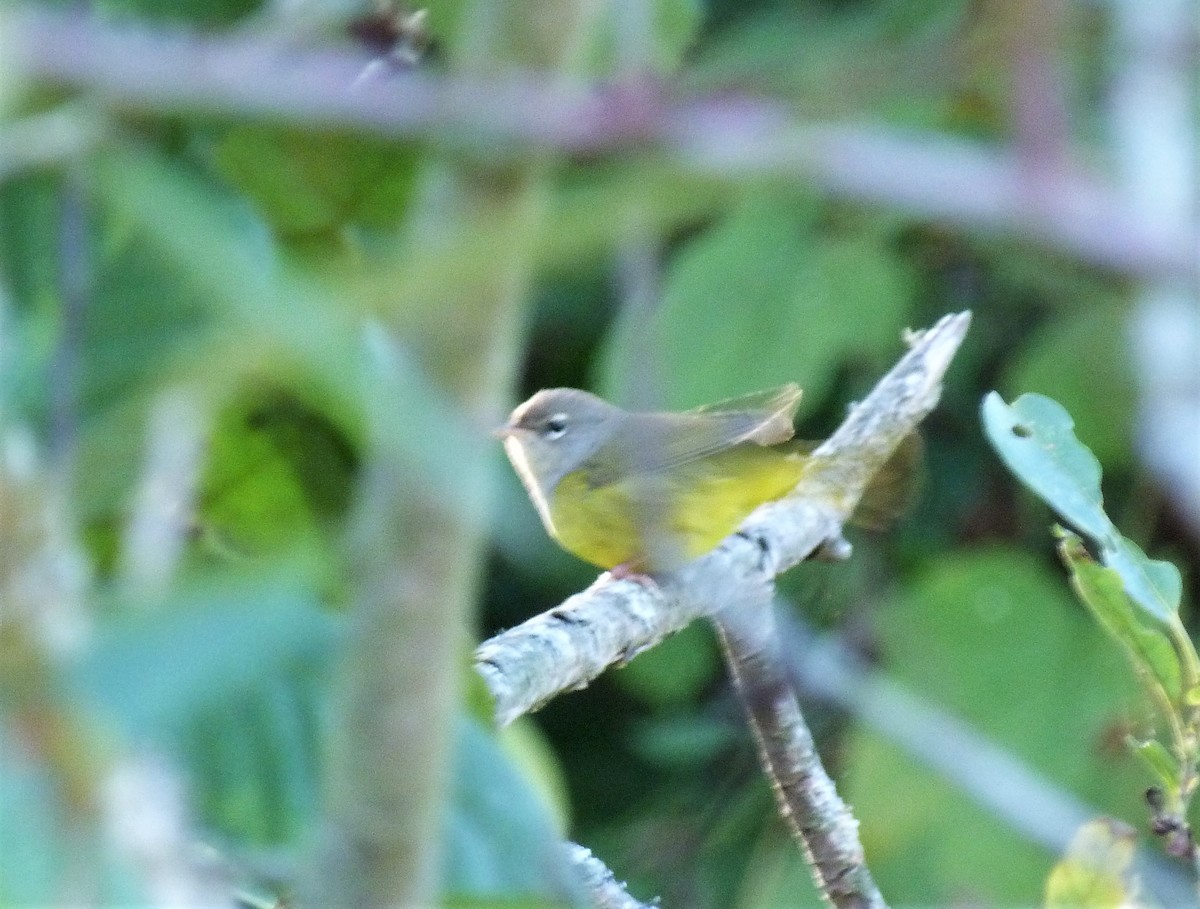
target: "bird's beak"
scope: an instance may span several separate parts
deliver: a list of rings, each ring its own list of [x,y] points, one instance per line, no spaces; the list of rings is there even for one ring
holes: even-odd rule
[[[505,424],[491,430],[490,434],[492,437],[502,441],[514,433],[514,427],[509,424]]]

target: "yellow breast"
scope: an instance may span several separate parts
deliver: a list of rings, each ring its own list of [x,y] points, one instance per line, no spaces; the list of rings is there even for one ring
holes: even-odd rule
[[[592,485],[584,469],[565,476],[555,488],[548,507],[555,537],[568,550],[598,567],[609,568],[624,564],[639,570],[663,565],[649,565],[648,553],[674,552],[687,561],[708,552],[735,529],[758,506],[786,495],[799,481],[806,458],[792,444],[768,448],[749,443],[657,473],[600,485]]]

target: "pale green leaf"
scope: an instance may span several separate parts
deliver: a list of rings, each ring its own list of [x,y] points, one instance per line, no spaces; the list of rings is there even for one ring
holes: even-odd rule
[[[1073,526],[1094,538],[1106,538],[1111,526],[1103,511],[1100,486],[1101,472],[1100,464],[1088,449],[1074,437],[1072,417],[1057,402],[1040,395],[1024,394],[1010,407],[993,391],[984,398],[983,421],[988,438],[1004,462],[1017,477]]]
[[[444,889],[455,898],[510,898],[518,896],[558,900],[558,905],[573,905],[574,883],[559,854],[561,839],[543,798],[517,770],[495,740],[478,723],[465,718],[459,722],[450,811],[446,820],[446,861],[444,869]]]
[[[149,615],[131,616],[109,623],[98,633],[94,645],[73,668],[69,677],[79,701],[97,706],[132,738],[169,739],[202,713],[246,694],[291,664],[330,656],[339,638],[334,617],[322,611],[310,594],[292,589],[264,587],[196,593],[164,606]]]
[[[994,391],[985,396],[982,411],[985,430],[995,450],[1018,478],[1069,523],[1096,542],[1103,563],[1119,572],[1128,593],[1141,608],[1166,624],[1176,619],[1182,592],[1182,582],[1177,568],[1169,563],[1148,559],[1137,545],[1121,535],[1104,512],[1100,487],[1101,469],[1098,460],[1074,435],[1072,418],[1059,403],[1038,394],[1024,394],[1009,407],[998,395]]]
[[[1091,618],[1084,614],[1060,576],[1043,559],[1024,549],[991,546],[940,555],[876,612],[877,645],[887,661],[889,679],[969,725],[974,732],[1085,801],[1117,816],[1144,816],[1145,769],[1125,749],[1104,747],[1114,731],[1127,729],[1127,716],[1140,695],[1123,657]],[[1052,858],[941,773],[866,729],[851,733],[839,782],[862,824],[863,843],[878,879],[886,883],[889,905],[949,906],[964,891],[993,906],[1028,906],[1037,902]],[[954,752],[959,743],[953,737],[933,745]]]
[[[1104,546],[1101,558],[1121,575],[1129,595],[1145,609],[1164,622],[1169,622],[1177,614],[1182,595],[1182,581],[1178,568],[1169,562],[1149,559],[1137,544],[1127,538],[1118,535],[1115,545]]]

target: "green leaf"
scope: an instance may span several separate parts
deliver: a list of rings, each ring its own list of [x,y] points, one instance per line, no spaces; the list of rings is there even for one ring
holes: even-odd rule
[[[1138,884],[1132,873],[1132,863],[1136,846],[1136,832],[1128,825],[1112,819],[1105,818],[1088,822],[1077,831],[1065,855],[1050,873],[1046,886],[1044,905],[1047,909],[1114,909],[1137,906]]]
[[[216,146],[217,168],[259,206],[270,223],[280,232],[287,235],[329,233],[351,224],[373,227],[394,226],[410,196],[415,174],[415,152],[409,147],[367,136],[255,125],[235,127]]]
[[[453,898],[539,898],[575,903],[574,882],[559,855],[560,839],[542,797],[516,769],[491,735],[474,721],[465,718],[459,723],[450,811],[447,821],[444,890]]]
[[[57,297],[58,280],[57,243],[62,206],[63,180],[59,174],[39,172],[0,182],[0,264],[17,308],[45,307],[47,303]]]
[[[243,696],[290,666],[330,658],[338,639],[336,619],[322,611],[309,594],[279,586],[195,593],[147,615],[126,617],[108,624],[98,632],[94,646],[73,667],[69,677],[75,697],[98,708],[121,727],[128,737],[170,740],[205,711]]]
[[[204,363],[204,375],[216,384],[232,370],[251,368],[292,379],[299,370],[306,385],[317,387],[336,407],[341,424],[362,426],[370,414],[381,447],[413,468],[445,505],[472,520],[480,520],[479,475],[485,436],[459,413],[447,393],[431,381],[418,361],[379,330],[372,335],[385,340],[367,349],[362,314],[345,305],[347,301],[283,256],[268,231],[244,205],[182,169],[139,149],[112,147],[96,159],[93,187],[100,205],[114,217],[131,225],[148,256],[157,256],[180,270],[179,287],[200,296],[220,319],[224,344],[219,361]]]
[[[291,666],[221,704],[200,712],[177,739],[175,748],[186,767],[203,823],[231,838],[263,844],[293,843],[310,831],[317,817],[321,784],[319,768],[321,717],[326,708],[322,674],[307,665]]]
[[[974,731],[1078,797],[1115,816],[1144,815],[1145,770],[1126,749],[1109,745],[1114,730],[1123,730],[1139,694],[1122,657],[1043,560],[1029,552],[1007,546],[941,554],[897,596],[877,611],[877,643],[891,680],[970,725]],[[945,905],[966,891],[987,905],[1036,905],[1052,858],[991,811],[901,748],[864,729],[856,729],[846,745],[844,775],[839,782],[861,822],[864,845],[879,884],[893,905]],[[958,743],[950,737],[943,747],[953,749]]]
[[[635,37],[640,43],[635,50],[620,45],[628,37],[630,9],[607,3],[592,30],[593,37],[586,70],[590,76],[611,76],[620,72],[632,53],[643,53],[646,59],[638,61],[640,70],[669,75],[678,69],[687,50],[694,40],[702,21],[704,9],[700,0],[647,0],[636,8],[648,21]]]
[[[630,309],[608,339],[598,383],[606,397],[629,402],[631,389],[654,385],[658,376],[647,376],[645,362],[660,362],[663,406],[682,408],[796,381],[809,399],[819,403],[832,384],[837,370],[850,358],[881,357],[894,351],[907,318],[912,284],[907,268],[891,252],[884,237],[869,229],[831,233],[819,229],[811,202],[792,192],[758,190],[723,220],[687,245],[670,265],[662,303],[648,322],[637,308]]]
[[[1170,639],[1159,622],[1147,623],[1145,613],[1130,599],[1124,579],[1115,569],[1102,567],[1087,554],[1080,537],[1060,529],[1059,555],[1071,573],[1072,586],[1099,623],[1127,652],[1136,671],[1145,676],[1148,683],[1159,687],[1167,701],[1178,710],[1182,696],[1182,672],[1178,657]]]
[[[1,331],[5,331],[4,355],[0,356],[0,404],[10,416],[44,414],[49,408],[50,389],[46,379],[46,366],[61,332],[58,253],[62,204],[62,181],[60,175],[38,173],[0,182],[0,275],[4,276],[0,294],[4,294]]]
[[[527,716],[493,733],[498,743],[512,764],[521,772],[529,787],[537,793],[559,837],[565,837],[570,825],[570,797],[563,771],[553,747],[540,726]],[[492,726],[494,710],[479,722],[486,728]],[[471,675],[479,676],[472,670]]]
[[[1057,402],[1037,394],[1022,395],[1012,406],[1006,405],[997,393],[991,392],[984,399],[983,410],[984,427],[993,446],[1011,471],[1069,523],[1095,539],[1108,537],[1111,525],[1103,511],[1100,485],[1101,473],[1100,464],[1088,449],[1074,437],[1071,416]]]
[[[1118,534],[1115,546],[1105,546],[1102,552],[1102,559],[1120,574],[1131,597],[1150,613],[1164,622],[1170,622],[1176,618],[1182,595],[1182,580],[1178,568],[1170,562],[1149,559],[1136,543]]]
[[[816,121],[840,122],[874,116],[895,126],[945,129],[947,113],[943,72],[921,65],[921,61],[948,58],[976,20],[963,0],[932,4],[910,3],[835,4],[782,3],[729,5],[739,12],[707,32],[682,76],[688,87],[699,92],[718,92],[734,85],[748,92],[789,99]]]
[[[95,644],[70,671],[67,678],[73,698],[116,727],[125,741],[148,743],[172,756],[185,770],[200,817],[207,826],[234,840],[264,844],[292,843],[315,822],[320,791],[319,740],[326,674],[339,640],[339,620],[321,610],[310,595],[286,586],[267,585],[195,591],[148,614],[122,616],[99,630]]]
[[[208,460],[199,498],[199,522],[219,546],[247,555],[288,552],[297,548],[332,558],[330,547],[341,543],[332,538],[349,504],[356,458],[347,440],[324,414],[288,394],[253,392],[221,414],[209,445]]]
[[[1144,610],[1166,624],[1176,621],[1182,593],[1182,582],[1178,569],[1170,563],[1148,559],[1137,545],[1120,534],[1104,512],[1100,487],[1101,467],[1091,451],[1074,437],[1072,417],[1055,401],[1037,394],[1024,394],[1010,407],[993,391],[984,398],[982,411],[985,430],[991,443],[1008,467],[1022,482],[1052,507],[1063,519],[1097,542],[1103,563],[1119,572],[1128,593]]]

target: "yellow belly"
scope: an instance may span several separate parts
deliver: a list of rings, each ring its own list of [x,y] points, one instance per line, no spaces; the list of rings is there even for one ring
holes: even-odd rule
[[[650,563],[649,552],[660,562],[663,553],[673,553],[687,561],[708,552],[730,533],[759,505],[780,498],[792,490],[799,481],[806,458],[790,444],[771,448],[747,444],[646,477],[639,477],[594,487],[583,470],[567,475],[556,487],[549,505],[554,535],[566,549],[602,569],[624,564],[639,569],[668,567]]]

